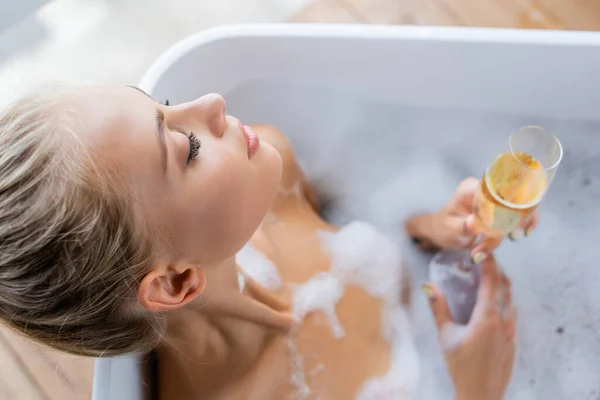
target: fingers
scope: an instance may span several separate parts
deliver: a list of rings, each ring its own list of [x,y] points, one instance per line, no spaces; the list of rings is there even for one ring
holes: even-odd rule
[[[514,341],[516,334],[516,311],[512,303],[512,292],[511,283],[509,279],[497,265],[492,256],[482,264],[482,273],[477,302],[469,326],[474,331],[483,326],[492,327],[495,332],[505,335],[506,343]]]
[[[468,247],[475,239],[477,235],[477,231],[475,225],[475,220],[473,214],[461,216],[447,216],[444,226],[447,232],[448,242],[446,247],[453,249],[460,249]]]
[[[247,289],[254,299],[264,304],[277,311],[286,311],[290,308],[287,304],[279,299],[274,295],[271,292],[248,275],[242,272],[245,280]]]
[[[442,328],[447,324],[452,322],[452,316],[450,311],[446,300],[444,296],[441,292],[435,285],[428,283],[425,284],[421,287],[428,298],[430,307],[435,320],[438,331],[441,332]]]
[[[492,313],[498,312],[498,294],[502,279],[502,276],[492,255],[490,255],[482,264],[481,282],[479,288],[477,301],[473,313],[472,321],[477,322]]]
[[[477,233],[472,209],[474,195],[479,185],[479,179],[471,177],[464,180],[459,184],[445,208],[440,212],[436,213],[422,214],[408,219],[405,224],[405,230],[422,251],[436,251],[440,249],[454,250],[466,248],[473,243]]]
[[[474,177],[469,177],[460,182],[452,197],[451,202],[455,202],[456,205],[461,205],[466,206],[470,210],[472,206],[474,194],[475,194],[479,184],[480,180]]]
[[[477,232],[473,214],[461,216],[442,213],[437,214],[427,214],[421,215],[408,219],[405,225],[405,229],[414,242],[422,251],[436,251],[440,249],[452,250],[463,249],[468,247],[472,244],[476,237]]]
[[[512,304],[512,290],[510,281],[503,271],[500,271],[500,282],[497,295],[497,310],[499,313],[502,321],[504,321],[509,336],[514,336],[514,329],[515,331],[514,322],[516,313]]]
[[[503,240],[503,237],[500,236],[496,237],[487,237],[471,249],[472,261],[477,264],[481,262],[498,247],[499,247]],[[517,228],[508,234],[508,238],[512,241],[515,241],[519,239],[523,236],[527,237],[535,230],[539,223],[540,217],[537,209],[530,214],[526,216]]]
[[[529,214],[524,217],[519,225],[519,227],[512,231],[508,234],[508,238],[512,241],[516,241],[523,236],[528,236],[537,228],[540,219],[538,210],[536,209]]]
[[[515,308],[511,305],[507,311],[506,332],[506,338],[507,342],[514,341],[516,336],[517,323],[517,319],[516,312]]]
[[[290,312],[276,312],[266,305],[256,300],[252,299],[252,301],[248,303],[247,312],[244,316],[247,321],[267,326],[273,329],[286,333],[299,323],[298,319]]]
[[[503,240],[503,237],[486,237],[482,240],[475,246],[471,250],[472,263],[478,264],[482,262],[487,259],[490,254],[492,254],[495,249],[499,247]]]
[[[290,312],[276,311],[268,305],[256,299],[247,296],[240,292],[235,293],[235,295],[225,295],[220,292],[214,294],[213,298],[219,297],[219,299],[210,303],[210,309],[208,305],[203,309],[209,313],[223,317],[242,319],[257,324],[264,325],[277,330],[287,333],[296,326],[300,321]],[[253,287],[252,279],[246,287],[249,289]],[[275,302],[270,304],[277,304]]]
[[[441,247],[435,243],[432,238],[433,232],[435,232],[435,218],[437,218],[437,214],[421,214],[408,219],[405,224],[405,229],[408,235],[412,240],[422,251],[429,252],[437,252]]]
[[[502,272],[501,281],[502,288],[504,292],[503,296],[504,298],[504,303],[507,307],[512,305],[512,285],[510,281],[507,276],[503,273]]]
[[[539,223],[540,219],[539,212],[537,208],[533,213],[531,213],[529,217],[525,220],[523,228],[524,230],[524,234],[525,236],[529,236],[537,227]]]

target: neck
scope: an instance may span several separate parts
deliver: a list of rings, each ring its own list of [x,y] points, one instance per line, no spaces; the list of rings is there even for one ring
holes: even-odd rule
[[[158,355],[164,368],[173,370],[173,374],[181,374],[175,371],[189,370],[194,371],[194,379],[184,384],[180,375],[171,380],[181,386],[180,390],[197,393],[223,385],[223,377],[233,378],[244,374],[256,362],[267,339],[274,333],[280,332],[285,333],[292,328],[294,321],[290,313],[286,312],[287,307],[279,302],[271,293],[245,275],[245,288],[241,293],[238,281],[238,269],[233,258],[204,268],[207,281],[206,289],[202,295],[188,306],[167,315],[167,331]]]

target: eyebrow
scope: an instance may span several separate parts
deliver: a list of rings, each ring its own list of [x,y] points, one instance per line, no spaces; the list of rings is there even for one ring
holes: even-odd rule
[[[161,148],[161,154],[162,166],[165,173],[167,169],[167,160],[168,156],[164,128],[164,120],[165,118],[163,112],[157,108],[156,113],[157,135],[160,150]]]
[[[125,85],[128,87],[136,90],[142,93],[154,101],[159,103],[165,106],[169,106],[170,104],[169,100],[167,99],[166,99],[163,101],[158,101],[153,97],[149,94],[143,90],[135,86],[131,85]]]
[[[135,86],[131,85],[126,85],[126,86],[134,89],[142,93],[148,97],[154,100],[154,98],[148,94],[148,93],[141,89]]]

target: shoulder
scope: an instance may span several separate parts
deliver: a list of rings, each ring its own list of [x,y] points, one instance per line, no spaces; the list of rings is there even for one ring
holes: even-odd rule
[[[254,130],[261,140],[266,142],[270,144],[278,150],[283,156],[287,154],[292,154],[292,150],[291,146],[283,132],[274,126],[265,124],[258,124],[250,126]]]
[[[282,188],[289,188],[299,182],[302,187],[304,196],[308,199],[314,209],[318,209],[318,200],[315,192],[313,188],[307,180],[304,174],[299,166],[295,155],[291,145],[283,132],[274,126],[265,124],[258,124],[251,126],[261,140],[271,145],[278,151],[281,156],[283,165]]]
[[[284,182],[288,179],[296,180],[298,177],[298,168],[296,158],[291,145],[287,139],[284,133],[277,128],[271,125],[257,124],[250,127],[254,130],[261,140],[271,145],[278,151],[282,158],[283,166]]]
[[[283,133],[276,127],[272,125],[266,124],[255,124],[251,126],[258,134],[270,135],[279,136],[283,136]]]

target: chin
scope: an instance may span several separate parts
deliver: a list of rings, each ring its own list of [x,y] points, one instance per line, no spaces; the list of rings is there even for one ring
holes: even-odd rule
[[[270,192],[271,202],[277,192],[281,182],[283,170],[283,162],[280,154],[272,145],[262,141],[261,146],[262,155],[264,163],[261,169],[262,180],[263,184],[263,190]]]

